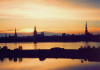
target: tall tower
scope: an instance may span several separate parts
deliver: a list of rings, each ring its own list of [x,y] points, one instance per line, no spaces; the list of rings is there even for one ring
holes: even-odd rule
[[[34,36],[37,36],[36,25],[34,28]]]
[[[7,34],[5,32],[5,37],[7,37]]]
[[[15,29],[15,37],[17,37],[16,28]]]
[[[88,33],[87,24],[87,20],[86,23],[85,34],[86,36]]]

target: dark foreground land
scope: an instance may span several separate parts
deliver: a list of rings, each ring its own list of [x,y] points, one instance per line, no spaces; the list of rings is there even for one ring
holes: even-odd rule
[[[57,36],[53,35],[55,36],[33,36],[19,37],[1,37],[0,40],[1,43],[10,42],[76,42],[83,41],[87,41],[100,42],[100,35],[88,35],[90,36],[82,35],[75,35],[61,36]]]
[[[90,48],[88,45],[87,49],[85,46],[84,48],[82,47],[78,49],[66,49],[57,47],[55,48],[47,49],[43,49],[39,50],[41,49],[33,50],[22,50],[22,49],[21,45],[19,48],[13,50],[7,49],[7,46],[6,46],[0,49],[0,59],[2,60],[4,58],[9,58],[9,60],[12,60],[13,57],[16,62],[17,58],[39,58],[41,61],[46,59],[47,58],[63,58],[78,59],[84,59],[86,62],[87,60],[93,62],[91,61],[96,62],[100,62],[100,48],[94,48],[96,47]]]

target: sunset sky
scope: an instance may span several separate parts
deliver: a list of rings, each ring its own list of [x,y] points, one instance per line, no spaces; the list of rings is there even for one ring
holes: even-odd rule
[[[44,31],[49,32],[59,33],[74,34],[84,34],[85,30],[86,20],[88,24],[88,31],[93,33],[94,34],[99,34],[100,32],[100,0],[0,0],[0,33],[13,33],[16,26],[17,32],[18,33],[22,33],[33,32],[35,26],[37,27],[37,31],[40,32]]]

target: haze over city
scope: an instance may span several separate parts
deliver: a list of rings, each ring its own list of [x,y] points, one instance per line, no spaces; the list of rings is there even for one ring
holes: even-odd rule
[[[15,28],[17,29],[17,33],[32,33],[34,30],[34,26],[36,26],[38,32],[47,32],[58,33],[75,34],[84,34],[85,26],[87,20],[88,27],[88,31],[93,33],[94,34],[99,34],[100,32],[100,0],[0,0],[0,33],[14,33]]]

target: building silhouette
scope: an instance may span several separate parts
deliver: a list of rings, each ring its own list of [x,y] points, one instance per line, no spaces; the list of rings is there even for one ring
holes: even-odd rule
[[[37,36],[36,25],[34,28],[34,36]]]
[[[66,36],[66,33],[62,33],[62,36]]]
[[[17,37],[16,28],[15,29],[15,37]]]
[[[36,26],[35,25],[33,34],[35,38],[39,37],[38,38],[44,37],[44,32],[41,32],[41,34],[37,34]]]
[[[86,36],[92,35],[88,32],[87,21],[86,22],[85,33]]]
[[[11,38],[17,38],[18,37],[17,34],[16,27],[15,30],[14,36],[11,36],[10,33],[8,37]]]
[[[86,36],[88,33],[87,24],[87,20],[86,22],[85,33]]]
[[[5,32],[5,37],[7,37],[7,34]]]
[[[44,32],[41,32],[41,36],[44,36]]]

